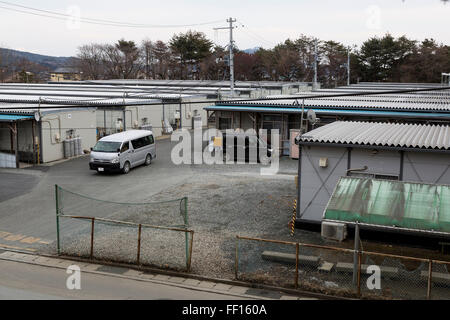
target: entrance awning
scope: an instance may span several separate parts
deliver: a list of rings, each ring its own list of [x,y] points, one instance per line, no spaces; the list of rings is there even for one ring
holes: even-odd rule
[[[0,114],[0,122],[13,122],[23,120],[33,119],[33,116],[25,115],[16,115],[4,114]]]
[[[412,231],[442,233],[450,234],[450,185],[441,185],[384,180],[350,177],[341,177],[324,212],[324,220],[360,223],[383,228],[389,228],[406,229]]]

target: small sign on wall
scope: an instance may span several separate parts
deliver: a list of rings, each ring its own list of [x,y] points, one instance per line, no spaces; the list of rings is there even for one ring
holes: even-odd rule
[[[324,157],[325,158],[320,158],[319,161],[319,165],[321,168],[325,168],[328,167],[328,158]]]

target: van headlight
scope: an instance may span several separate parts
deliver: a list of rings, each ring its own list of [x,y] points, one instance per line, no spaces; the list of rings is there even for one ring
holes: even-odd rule
[[[116,159],[112,159],[111,162],[112,163],[114,164],[119,163],[119,158],[114,158]]]

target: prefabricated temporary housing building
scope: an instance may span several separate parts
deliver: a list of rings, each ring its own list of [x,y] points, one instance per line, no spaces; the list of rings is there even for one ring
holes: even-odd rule
[[[349,121],[337,121],[303,134],[299,139],[301,159],[299,161],[299,205],[298,222],[321,223],[326,208],[338,182],[343,177],[413,183],[423,185],[450,185],[450,124],[437,124],[431,125]],[[450,203],[449,194],[443,193],[446,198],[439,201],[447,207]],[[372,199],[383,202],[383,197],[377,198],[375,194]],[[358,182],[344,182],[343,183],[357,184]],[[393,185],[387,185],[388,190]],[[355,202],[355,208],[359,207]],[[405,201],[411,205],[415,204]]]
[[[96,143],[96,108],[73,107],[54,105],[50,108],[40,108],[38,104],[26,103],[17,104],[9,103],[0,103],[0,167],[19,167],[20,162],[34,163],[43,162],[49,162],[79,155]]]
[[[94,87],[83,85],[46,85],[9,84],[0,86],[0,101],[4,102],[25,103],[56,103],[81,105],[98,108],[97,117],[97,125],[99,137],[119,131],[134,128],[140,128],[153,129],[155,136],[160,136],[164,131],[168,132],[179,127],[192,128],[194,121],[201,122],[203,127],[207,125],[207,114],[204,108],[210,100],[216,100],[218,96],[205,93],[182,94],[176,93],[154,93],[138,88],[119,88],[111,86],[98,86]]]
[[[165,88],[169,88],[172,90],[205,90],[209,88],[215,90],[224,91],[230,88],[230,81],[202,80],[144,80],[122,79],[113,79],[111,80],[99,80],[63,82],[66,83],[92,85],[92,84],[99,85],[132,86],[144,87],[148,89],[162,90]],[[275,94],[294,94],[303,91],[308,91],[312,90],[312,82],[293,82],[271,81],[235,81],[234,83],[235,93],[251,90],[255,91],[254,97],[262,97]],[[59,83],[57,82],[50,82],[50,84]]]

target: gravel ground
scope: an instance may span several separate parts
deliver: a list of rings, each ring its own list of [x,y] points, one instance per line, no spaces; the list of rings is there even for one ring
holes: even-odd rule
[[[288,223],[292,217],[292,203],[296,196],[293,168],[284,167],[284,173],[277,176],[260,176],[258,166],[236,166],[232,168],[224,166],[196,166],[194,170],[194,174],[179,185],[167,188],[143,201],[160,201],[177,198],[188,197],[188,215],[189,229],[194,230],[191,273],[218,278],[234,279],[236,235],[307,243],[330,244],[322,240],[319,233],[296,229],[295,235],[291,238]],[[261,282],[293,288],[296,266],[271,262],[262,259],[261,254],[264,250],[283,252],[295,254],[295,248],[284,245],[239,240],[239,269],[242,280]],[[185,271],[186,265],[185,233],[144,228],[142,232],[140,263],[148,265]],[[137,227],[119,227],[99,222],[95,228],[94,254],[97,259],[103,260],[135,263],[137,254]],[[93,207],[93,211],[101,211],[103,217],[121,220],[158,225],[177,225],[183,220],[179,210],[180,203],[163,204],[159,207],[149,206],[136,207],[132,206],[103,205],[83,203],[81,208]],[[302,288],[313,291],[349,295],[351,290],[351,274],[321,273],[316,269],[301,265],[299,277]],[[90,248],[90,222],[61,219],[62,248],[64,253],[71,255],[89,256]],[[339,259],[351,263],[352,255],[344,257],[340,254],[301,248],[300,254],[320,256],[322,260],[335,262]],[[405,277],[405,283],[400,283],[400,293],[406,292],[413,297],[423,297],[423,283],[411,286],[415,277]],[[396,295],[397,292],[387,291],[386,296]]]
[[[283,174],[276,176],[260,176],[260,165],[214,166],[194,166],[194,175],[179,185],[168,188],[144,201],[158,201],[177,198],[188,197],[188,215],[189,229],[194,231],[192,259],[192,272],[203,275],[224,278],[233,278],[236,235],[285,240],[293,240],[289,234],[288,223],[292,217],[292,204],[295,197],[295,184],[294,179],[295,161],[285,161],[282,170]],[[179,225],[182,220],[177,210],[178,203],[169,208],[161,206],[159,214],[154,207],[151,214],[142,214],[143,208],[123,207],[92,202],[77,203],[66,195],[67,211],[75,212],[77,207],[85,210],[90,207],[92,212],[101,210],[101,216],[113,219],[161,225]],[[184,234],[166,231],[157,232],[148,230],[149,236],[142,240],[142,248],[143,262],[182,269],[185,261],[185,249]],[[102,227],[95,225],[94,255],[100,259],[135,262],[137,242],[137,228],[124,228]],[[74,226],[69,222],[61,225],[61,235],[62,247],[67,254],[84,255],[89,254],[90,232],[90,224],[79,222]],[[315,233],[302,231],[302,241],[320,240],[320,236]],[[151,256],[160,258],[152,260]],[[170,214],[163,216],[169,210]]]

